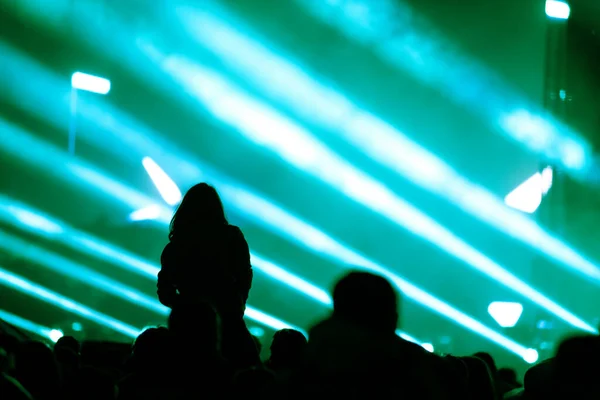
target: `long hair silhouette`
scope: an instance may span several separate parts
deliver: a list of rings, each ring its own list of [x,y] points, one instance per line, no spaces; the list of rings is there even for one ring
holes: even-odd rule
[[[205,183],[201,183],[195,185],[188,190],[173,216],[170,224],[169,235],[169,239],[172,240],[176,237],[188,237],[193,235],[197,232],[213,229],[218,226],[226,226],[228,223],[220,197],[215,188]]]

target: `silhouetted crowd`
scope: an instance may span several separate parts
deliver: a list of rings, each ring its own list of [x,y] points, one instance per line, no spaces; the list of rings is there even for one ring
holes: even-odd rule
[[[399,323],[399,295],[390,283],[382,277],[358,270],[350,272],[337,282],[333,291],[333,313],[310,329],[308,336],[291,329],[280,330],[274,335],[267,361],[260,358],[260,342],[250,334],[243,320],[245,304],[252,285],[252,272],[248,246],[241,231],[227,222],[218,194],[207,184],[199,184],[190,189],[176,212],[171,225],[168,244],[162,253],[162,268],[158,278],[158,297],[171,311],[167,326],[146,329],[136,339],[126,357],[109,360],[97,352],[95,357],[86,356],[85,344],[69,336],[63,337],[52,347],[40,341],[22,341],[7,335],[0,336],[0,399],[70,400],[213,399],[245,398],[252,399],[475,399],[479,400],[520,399],[600,399],[600,339],[594,335],[564,340],[553,357],[528,369],[521,386],[513,369],[497,369],[494,359],[487,352],[461,357],[430,353],[418,345],[400,338],[395,332]]]

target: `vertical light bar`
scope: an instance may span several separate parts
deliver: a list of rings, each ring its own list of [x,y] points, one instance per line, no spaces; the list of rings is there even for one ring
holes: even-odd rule
[[[81,72],[75,72],[71,78],[71,84],[73,88],[77,89],[91,92],[103,95],[107,94],[110,91],[111,85],[110,81],[107,79],[95,76]]]

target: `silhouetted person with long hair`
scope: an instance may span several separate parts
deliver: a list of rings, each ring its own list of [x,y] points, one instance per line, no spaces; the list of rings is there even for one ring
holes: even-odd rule
[[[174,309],[180,304],[199,304],[205,302],[211,303],[220,316],[222,333],[222,351],[224,356],[240,368],[260,363],[256,348],[243,320],[244,310],[253,278],[248,244],[239,228],[228,223],[219,195],[214,188],[205,183],[201,183],[194,186],[187,192],[173,217],[170,225],[169,242],[164,249],[161,258],[161,270],[158,276],[158,295],[161,303]]]

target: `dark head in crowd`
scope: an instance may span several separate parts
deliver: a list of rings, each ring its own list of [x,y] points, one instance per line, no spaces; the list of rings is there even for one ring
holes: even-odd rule
[[[189,189],[182,200],[170,223],[169,239],[173,240],[180,237],[185,240],[192,238],[200,232],[222,227],[228,225],[223,205],[219,196],[215,188],[205,183],[200,183]]]
[[[286,370],[293,370],[299,368],[302,364],[308,342],[305,336],[299,331],[291,329],[283,329],[275,333],[270,348],[270,357],[268,362],[269,368],[275,371]]]
[[[80,344],[78,340],[72,336],[63,336],[54,344],[54,351],[59,350],[66,349],[76,354],[80,354]]]
[[[398,322],[398,298],[396,292],[389,282],[382,277],[364,272],[351,272],[337,283],[333,292],[334,316],[357,325],[364,329],[380,332],[394,333]]]

